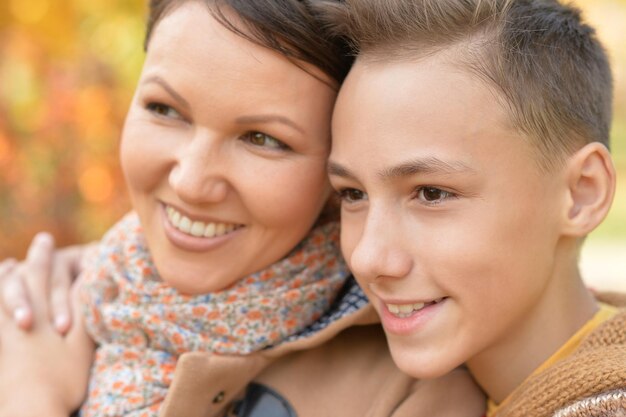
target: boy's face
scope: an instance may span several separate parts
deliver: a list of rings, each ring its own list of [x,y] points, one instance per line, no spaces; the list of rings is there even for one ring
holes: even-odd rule
[[[508,125],[508,120],[496,97],[484,83],[439,54],[419,61],[392,63],[357,62],[339,94],[333,121],[333,145],[329,166],[332,186],[342,195],[342,248],[351,268],[381,317],[394,359],[404,371],[417,377],[439,376],[466,361],[478,361],[493,348],[515,342],[527,332],[524,324],[536,317],[553,283],[551,279],[565,193],[561,174],[544,175],[536,168],[531,145]]]

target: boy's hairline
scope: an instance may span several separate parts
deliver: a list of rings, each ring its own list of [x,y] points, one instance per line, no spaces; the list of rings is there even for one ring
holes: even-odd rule
[[[505,93],[497,83],[489,78],[489,71],[481,71],[477,69],[478,61],[480,56],[488,53],[489,46],[485,47],[485,43],[494,39],[493,35],[483,33],[469,39],[463,39],[452,42],[443,42],[432,45],[424,45],[419,42],[406,42],[396,43],[392,47],[386,43],[363,49],[356,55],[353,69],[358,65],[370,66],[389,65],[407,63],[417,63],[424,60],[441,58],[442,62],[470,76],[490,91],[502,109],[504,117],[502,127],[509,129],[522,139],[528,141],[533,152],[533,159],[538,170],[542,172],[550,172],[552,168],[563,167],[566,158],[552,157],[554,165],[547,167],[540,154],[541,150],[535,143],[537,139],[517,125],[512,102],[507,98]],[[472,45],[481,45],[477,48],[473,48]]]
[[[478,68],[485,65],[479,60],[494,51],[490,48],[498,48],[498,45],[487,45],[489,41],[496,42],[498,36],[491,31],[498,29],[492,27],[468,38],[447,42],[443,41],[429,45],[419,41],[387,42],[363,48],[356,54],[353,69],[357,64],[364,65],[387,65],[414,62],[418,62],[438,56],[443,56],[446,63],[456,68],[472,77],[489,89],[502,108],[505,116],[505,126],[513,131],[524,140],[529,141],[533,154],[533,159],[538,170],[544,173],[551,173],[565,166],[567,160],[586,143],[583,139],[579,141],[580,146],[560,154],[553,154],[547,158],[541,153],[546,151],[537,143],[541,141],[534,133],[527,131],[523,123],[517,120],[515,107],[512,100],[506,97],[506,93],[498,83],[490,77],[494,76],[489,69],[482,69]],[[576,135],[572,130],[569,134]]]
[[[606,105],[606,77],[601,45],[594,35],[593,29],[584,23],[575,7],[568,5],[556,11],[545,5],[532,10],[518,5],[514,1],[482,0],[455,3],[451,1],[440,9],[436,1],[423,0],[428,12],[421,12],[401,0],[391,1],[392,5],[375,8],[382,17],[368,12],[366,0],[354,0],[356,7],[349,10],[348,17],[352,46],[358,62],[370,64],[414,61],[427,58],[443,51],[455,50],[456,54],[450,54],[450,61],[461,70],[477,78],[494,93],[516,132],[531,142],[535,152],[534,158],[541,172],[551,172],[563,168],[571,156],[588,143],[599,142],[610,148],[606,124],[610,122],[610,104]],[[585,35],[585,49],[572,52],[581,56],[591,56],[592,62],[589,70],[569,70],[567,82],[579,81],[576,88],[570,89],[571,84],[558,86],[554,72],[547,77],[547,87],[541,87],[544,78],[541,71],[554,71],[554,63],[574,64],[581,61],[570,53],[553,58],[533,42],[535,37],[524,35],[525,23],[515,25],[516,19],[529,13],[547,14],[552,20],[545,26],[549,37],[555,30],[554,16],[560,17],[564,10],[568,22],[574,21],[573,29]],[[587,92],[595,88],[593,97],[577,105],[572,97],[580,88]],[[558,38],[560,34],[557,29],[557,42],[572,42],[573,37]],[[419,14],[415,21],[401,16],[411,17],[413,12]],[[535,32],[544,26],[528,24]],[[473,4],[476,8],[473,18],[469,13]],[[379,28],[381,33],[368,31],[367,28]],[[393,18],[400,22],[397,26],[391,24]],[[590,80],[590,74],[595,75],[596,82]],[[528,88],[520,82],[529,81]],[[530,69],[530,74],[524,74],[525,69]]]

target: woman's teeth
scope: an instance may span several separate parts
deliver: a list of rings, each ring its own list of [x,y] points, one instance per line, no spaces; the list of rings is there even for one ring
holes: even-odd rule
[[[416,311],[418,311],[426,307],[440,302],[445,298],[443,297],[432,301],[424,303],[400,304],[386,304],[388,311],[393,315],[400,318],[405,318],[410,316]]]
[[[208,238],[217,237],[231,232],[239,227],[238,225],[229,223],[217,223],[213,222],[207,223],[200,221],[193,221],[179,212],[171,206],[166,206],[166,214],[171,224],[178,230],[186,234],[196,237],[204,237]]]

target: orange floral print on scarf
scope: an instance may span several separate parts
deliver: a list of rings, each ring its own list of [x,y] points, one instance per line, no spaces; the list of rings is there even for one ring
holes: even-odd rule
[[[87,329],[98,345],[92,372],[88,397],[81,411],[81,416],[141,416],[156,417],[172,380],[178,356],[190,350],[243,355],[277,344],[302,330],[321,316],[326,311],[349,274],[339,250],[339,225],[331,223],[316,228],[285,258],[266,269],[243,278],[236,284],[222,291],[196,296],[183,295],[160,280],[147,248],[137,216],[131,213],[111,229],[85,265],[83,292]]]

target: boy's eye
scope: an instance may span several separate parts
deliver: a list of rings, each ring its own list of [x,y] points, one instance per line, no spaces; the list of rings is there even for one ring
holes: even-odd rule
[[[426,186],[418,188],[417,193],[417,198],[422,201],[428,204],[437,204],[447,199],[454,197],[454,194],[440,189],[435,187]]]
[[[165,104],[156,102],[151,102],[146,105],[147,110],[160,117],[175,118],[181,118],[181,115],[173,108]]]
[[[351,188],[347,188],[339,191],[338,193],[341,201],[348,203],[354,203],[362,200],[366,200],[367,198],[366,194],[358,189]]]
[[[249,143],[256,146],[269,148],[274,149],[289,149],[289,147],[282,142],[275,138],[269,135],[265,134],[261,132],[248,132],[241,137]]]

